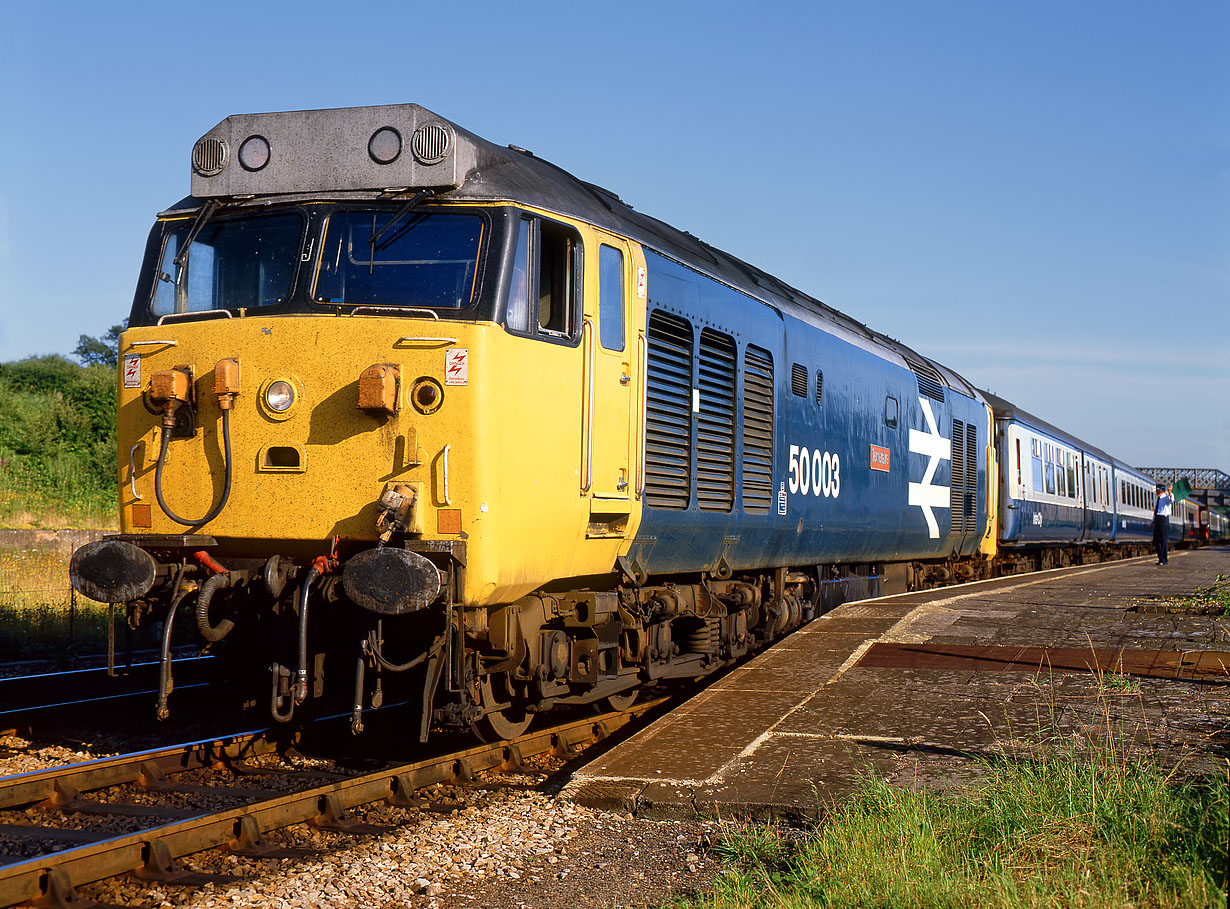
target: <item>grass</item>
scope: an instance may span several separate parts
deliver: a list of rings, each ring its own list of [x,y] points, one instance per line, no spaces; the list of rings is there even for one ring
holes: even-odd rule
[[[854,796],[793,841],[770,828],[751,827],[726,840],[721,848],[732,869],[713,892],[692,905],[712,907],[772,906],[793,907],[953,907],[957,906],[1192,907],[1225,906],[1224,880],[1230,812],[1226,777],[1178,783],[1147,763],[1128,761],[1105,749],[1090,756],[1058,755],[1037,761],[1001,763],[984,784],[944,796],[919,788],[898,788],[868,775]]]
[[[68,553],[42,548],[12,549],[0,551],[0,633],[0,660],[58,658],[69,659],[79,653],[99,653],[105,650],[107,638],[107,606],[74,594],[68,579]]]
[[[1167,606],[1175,607],[1198,614],[1230,616],[1230,582],[1219,572],[1212,585],[1199,589],[1191,596],[1170,598],[1166,602]]]
[[[78,602],[70,606],[42,603],[19,606],[0,604],[0,627],[7,629],[0,639],[0,661],[52,659],[70,664],[75,656],[106,653],[108,609],[106,605],[78,598]],[[117,639],[122,647],[123,631],[117,628]]]

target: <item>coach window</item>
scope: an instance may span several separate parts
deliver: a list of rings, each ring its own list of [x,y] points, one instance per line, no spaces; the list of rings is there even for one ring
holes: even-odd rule
[[[601,245],[599,253],[599,274],[600,284],[599,307],[599,329],[600,341],[603,348],[614,351],[623,351],[625,346],[624,303],[624,259],[621,251],[611,246]]]

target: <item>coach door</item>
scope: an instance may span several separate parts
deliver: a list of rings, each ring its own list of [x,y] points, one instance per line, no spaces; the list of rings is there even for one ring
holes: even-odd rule
[[[630,302],[635,289],[632,250],[621,240],[601,235],[595,251],[587,259],[583,341],[585,364],[581,477],[581,491],[591,499],[589,537],[624,536],[636,484],[633,442],[634,404],[638,383],[634,381],[638,336],[632,329]]]

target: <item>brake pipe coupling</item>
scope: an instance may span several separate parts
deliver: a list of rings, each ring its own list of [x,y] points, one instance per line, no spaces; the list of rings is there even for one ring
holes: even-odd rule
[[[191,415],[192,377],[189,367],[180,367],[154,373],[151,378],[150,399],[162,409],[162,438],[155,473],[155,493],[160,508],[166,516],[177,523],[191,527],[199,527],[215,519],[223,510],[229,499],[233,476],[233,460],[231,452],[230,415],[235,398],[240,392],[240,371],[238,358],[225,358],[217,362],[214,371],[214,389],[222,416],[223,453],[225,474],[222,495],[216,506],[200,519],[183,518],[170,509],[165,500],[162,487],[162,480],[169,444],[177,424],[177,412],[186,405]]]
[[[162,422],[165,437],[176,427],[176,415],[180,408],[189,404],[192,385],[192,376],[185,367],[178,367],[173,369],[156,372],[151,376],[150,387],[150,399],[162,410]]]
[[[240,376],[239,361],[236,357],[219,360],[214,369],[214,391],[218,398],[219,408],[224,411],[231,410],[235,398],[240,393]]]

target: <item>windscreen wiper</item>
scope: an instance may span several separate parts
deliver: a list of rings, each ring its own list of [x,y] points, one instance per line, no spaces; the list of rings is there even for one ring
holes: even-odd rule
[[[201,230],[217,209],[223,204],[213,198],[206,202],[197,216],[179,252],[173,260],[172,264],[176,266],[178,270],[176,276],[176,312],[186,312],[186,301],[180,299],[186,293],[184,279],[186,275],[190,248]],[[182,301],[185,305],[181,308]]]
[[[428,196],[434,194],[435,190],[431,189],[426,189],[417,193],[406,202],[379,231],[374,231],[369,241],[370,250],[369,273],[374,269],[374,256],[379,240],[384,236],[414,208],[424,199]]]
[[[173,260],[174,265],[182,267],[187,262],[191,245],[195,240],[200,231],[213,214],[223,204],[212,198],[205,203],[194,222],[179,253]]]

